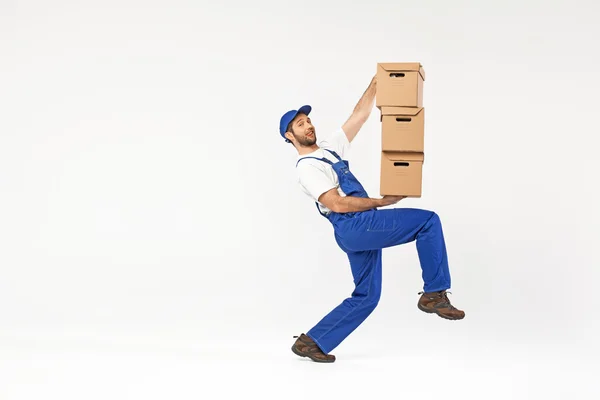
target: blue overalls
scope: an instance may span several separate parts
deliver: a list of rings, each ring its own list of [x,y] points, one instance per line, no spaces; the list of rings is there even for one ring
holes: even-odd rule
[[[383,210],[373,209],[361,212],[323,214],[316,203],[320,213],[332,223],[337,244],[348,256],[355,286],[351,296],[344,300],[306,333],[320,348],[326,354],[335,348],[365,320],[375,309],[380,299],[382,278],[382,249],[397,245],[415,241],[421,268],[425,292],[439,291],[450,288],[451,281],[444,238],[440,220],[436,212],[411,208],[392,208]],[[348,196],[368,198],[367,192],[349,169],[349,161],[341,159],[335,151],[325,149],[339,161],[333,163],[327,158],[308,157],[300,158],[298,162],[306,158],[315,158],[331,165],[338,176],[339,184],[343,192]]]

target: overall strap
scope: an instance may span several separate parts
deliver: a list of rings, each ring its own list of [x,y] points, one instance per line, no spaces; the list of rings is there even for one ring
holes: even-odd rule
[[[296,166],[297,166],[300,161],[306,159],[311,158],[326,162],[327,163],[331,165],[333,165],[333,163],[329,160],[325,158],[311,157],[305,157],[301,158],[297,161]],[[322,212],[319,206],[319,203],[315,201],[315,204],[319,213],[320,214],[324,217],[327,218],[327,214]]]
[[[332,154],[337,160],[338,158],[338,161],[342,161],[342,159],[335,151],[327,149],[323,149],[325,150]]]
[[[324,217],[328,218],[327,217],[327,214],[322,212],[319,206],[319,203],[317,202],[315,202],[315,204],[319,213],[320,214]]]
[[[296,165],[296,167],[301,160],[302,160],[311,158],[326,162],[327,163],[331,165],[333,165],[333,163],[329,160],[325,158],[309,157],[303,157],[298,160]]]

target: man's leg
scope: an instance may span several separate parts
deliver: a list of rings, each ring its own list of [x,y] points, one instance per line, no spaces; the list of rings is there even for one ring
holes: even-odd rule
[[[335,348],[367,318],[377,306],[381,293],[382,266],[381,249],[364,251],[347,252],[353,276],[355,287],[350,297],[346,299],[306,333],[319,347],[324,353],[328,353]]]
[[[434,313],[444,318],[454,320],[464,318],[465,313],[451,305],[446,293],[446,289],[450,288],[451,280],[444,236],[439,216],[434,212],[426,210],[409,208],[395,208],[361,213],[341,223],[342,229],[338,229],[337,239],[343,246],[353,251],[366,251],[384,248],[415,241],[422,270],[423,288],[424,292],[418,302],[419,309],[428,313]]]
[[[450,287],[451,281],[448,264],[448,260],[442,226],[438,215],[434,212],[426,210],[410,208],[393,208],[362,213],[343,224],[352,223],[352,229],[339,230],[339,241],[351,251],[360,251],[380,249],[416,241],[416,246],[421,266],[425,292],[441,291]]]

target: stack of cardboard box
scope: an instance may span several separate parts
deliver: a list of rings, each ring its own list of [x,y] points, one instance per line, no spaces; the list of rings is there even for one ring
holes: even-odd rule
[[[403,195],[409,197],[421,197],[422,185],[422,170],[424,159],[424,124],[423,85],[425,78],[425,73],[421,63],[378,63],[377,68],[377,86],[376,105],[380,111],[382,138],[380,185],[380,195]]]

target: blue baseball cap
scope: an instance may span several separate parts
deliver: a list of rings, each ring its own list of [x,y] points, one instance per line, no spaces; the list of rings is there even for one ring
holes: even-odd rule
[[[284,136],[286,131],[287,131],[287,127],[292,120],[300,113],[307,115],[311,112],[312,108],[310,105],[305,105],[296,110],[291,110],[287,112],[281,117],[279,130],[282,137],[288,142],[290,141]]]

